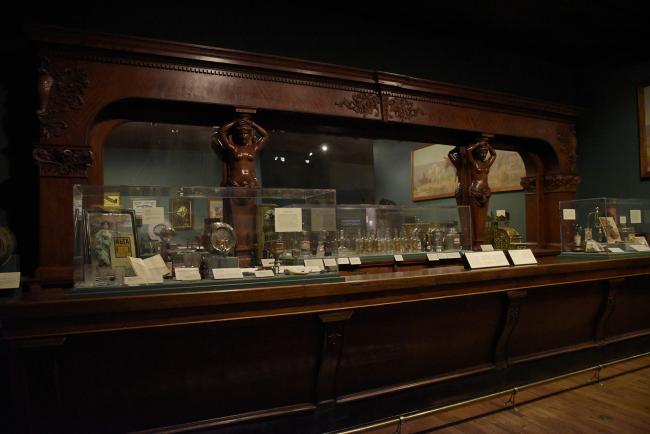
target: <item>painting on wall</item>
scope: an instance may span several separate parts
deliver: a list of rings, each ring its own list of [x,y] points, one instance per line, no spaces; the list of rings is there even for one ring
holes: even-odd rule
[[[638,102],[639,124],[640,150],[640,160],[641,178],[650,178],[650,84],[644,84],[639,86],[638,91]]]
[[[436,144],[427,145],[413,149],[411,157],[411,197],[413,201],[418,201],[454,197],[457,180],[455,168],[447,156],[453,146]],[[520,183],[521,178],[525,176],[525,167],[523,161],[518,153],[509,151],[497,151],[497,157],[490,170],[488,181],[492,192],[498,192],[522,190]]]

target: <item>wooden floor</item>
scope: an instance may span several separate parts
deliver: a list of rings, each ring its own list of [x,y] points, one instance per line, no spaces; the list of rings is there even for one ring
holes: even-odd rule
[[[514,410],[509,409],[478,417],[449,426],[424,432],[452,434],[463,433],[623,433],[650,433],[650,367],[645,360],[645,368],[636,367],[630,372],[630,366],[613,366],[608,368],[608,377],[601,384],[595,383],[585,386],[584,378],[574,378],[563,380],[549,386],[548,390],[539,389],[534,392],[539,397],[527,396],[525,402],[516,406]],[[550,390],[551,387],[555,389],[562,388],[570,390],[562,392]]]

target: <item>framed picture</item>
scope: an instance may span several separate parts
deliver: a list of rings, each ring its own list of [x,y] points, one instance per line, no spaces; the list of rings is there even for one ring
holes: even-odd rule
[[[457,183],[455,167],[448,158],[448,153],[454,146],[436,144],[432,145],[425,145],[411,150],[411,197],[413,201],[418,201],[453,197]],[[514,191],[523,189],[520,183],[521,178],[525,176],[525,167],[523,161],[518,153],[510,151],[497,151],[497,157],[490,170],[488,182],[493,193],[497,192]]]
[[[650,84],[646,83],[638,86],[638,111],[639,127],[640,149],[640,162],[641,178],[650,178]]]
[[[221,222],[223,222],[223,199],[208,199],[208,217],[212,219],[217,219]]]
[[[134,210],[86,209],[84,213],[84,221],[86,229],[86,246],[88,255],[93,263],[100,267],[111,268],[121,267],[130,268],[129,257],[139,257],[135,216]]]
[[[622,242],[618,228],[613,217],[609,217],[605,216],[606,217],[599,217],[599,221],[606,235],[607,239],[607,243],[611,243]]]
[[[170,200],[169,214],[170,212],[170,220],[173,228],[179,230],[193,229],[193,214],[192,199],[186,198],[174,198]]]

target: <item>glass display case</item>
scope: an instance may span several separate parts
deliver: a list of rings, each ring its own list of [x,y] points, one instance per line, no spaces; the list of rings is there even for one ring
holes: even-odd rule
[[[198,187],[106,186],[75,185],[73,193],[74,233],[74,272],[75,288],[80,291],[114,290],[118,291],[177,290],[181,287],[221,286],[232,287],[267,284],[285,284],[310,278],[319,280],[338,279],[336,236],[336,190]]]
[[[372,258],[391,257],[396,254],[405,257],[424,257],[428,254],[436,254],[436,258],[460,258],[459,252],[471,249],[472,240],[470,211],[469,206],[410,206],[388,205],[339,205],[336,213],[338,233],[338,254],[340,258],[349,257]]]
[[[650,254],[650,250],[647,239],[650,234],[650,199],[627,199],[602,197],[559,202],[559,211],[561,236],[562,256],[569,257],[608,258],[614,257],[645,255]]]

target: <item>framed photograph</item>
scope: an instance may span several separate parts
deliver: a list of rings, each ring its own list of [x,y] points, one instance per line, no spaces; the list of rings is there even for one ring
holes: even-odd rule
[[[208,201],[208,217],[212,219],[217,219],[221,222],[223,222],[223,199],[214,199],[210,198]]]
[[[120,207],[120,193],[118,192],[105,192],[103,198],[103,208],[119,209]]]
[[[454,146],[436,144],[432,145],[425,145],[411,150],[411,197],[413,201],[418,201],[453,197],[457,183],[455,167],[448,158],[449,152]],[[518,153],[510,151],[503,151],[497,150],[497,157],[490,170],[488,182],[493,193],[499,192],[523,190],[520,182],[521,178],[525,176],[525,167],[523,161]]]
[[[134,210],[88,209],[84,211],[88,255],[93,263],[100,267],[111,268],[121,267],[130,268],[129,257],[139,257],[135,216]]]
[[[132,199],[132,207],[135,211],[137,217],[141,217],[142,213],[144,209],[149,209],[157,207],[157,203],[155,199]]]
[[[639,127],[640,149],[640,162],[641,178],[650,178],[650,84],[646,83],[638,86],[638,113]]]
[[[186,198],[174,198],[170,200],[169,214],[170,212],[170,220],[173,228],[177,230],[185,230],[193,228],[193,214],[192,199]]]

